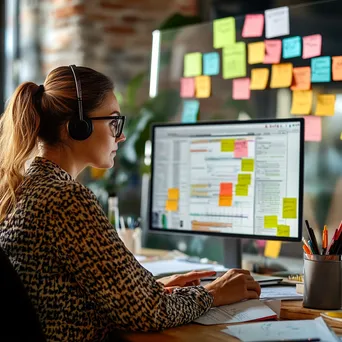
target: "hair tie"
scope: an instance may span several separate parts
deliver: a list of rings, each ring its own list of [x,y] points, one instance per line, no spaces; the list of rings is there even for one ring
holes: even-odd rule
[[[34,94],[34,96],[37,96],[42,94],[45,90],[44,85],[39,85],[37,89]]]

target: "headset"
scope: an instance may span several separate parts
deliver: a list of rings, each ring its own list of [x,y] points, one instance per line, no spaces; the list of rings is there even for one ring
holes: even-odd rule
[[[69,135],[72,139],[81,141],[89,138],[93,131],[93,125],[92,121],[84,116],[82,98],[81,83],[77,76],[77,69],[76,65],[69,65],[73,75],[75,83],[77,97],[78,105],[78,117],[70,120],[68,124],[68,131]]]

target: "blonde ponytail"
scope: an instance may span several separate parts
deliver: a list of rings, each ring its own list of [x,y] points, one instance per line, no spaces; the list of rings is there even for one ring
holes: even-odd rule
[[[0,222],[12,211],[16,203],[19,188],[23,178],[26,160],[29,160],[36,148],[37,137],[39,130],[39,115],[35,106],[33,94],[37,91],[38,86],[31,82],[27,82],[20,85],[14,93],[4,113],[0,118]]]

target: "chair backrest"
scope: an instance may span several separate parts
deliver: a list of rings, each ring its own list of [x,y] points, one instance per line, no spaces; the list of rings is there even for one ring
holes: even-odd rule
[[[15,270],[5,252],[0,247],[0,341],[23,342],[31,341],[40,342],[46,342],[38,317],[25,288],[18,274]]]

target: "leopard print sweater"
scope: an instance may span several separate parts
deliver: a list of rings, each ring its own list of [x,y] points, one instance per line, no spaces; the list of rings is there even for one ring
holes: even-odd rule
[[[144,269],[129,251],[125,247],[105,215],[96,197],[88,188],[76,181],[65,171],[56,164],[46,159],[37,157],[30,166],[21,185],[17,203],[14,212],[0,224],[0,245],[8,256],[19,274],[37,311],[48,341],[103,341],[112,329],[131,331],[156,331],[190,322],[207,311],[212,306],[213,297],[201,286],[182,288],[177,289],[171,294],[165,292],[163,286],[154,279],[151,273]]]

